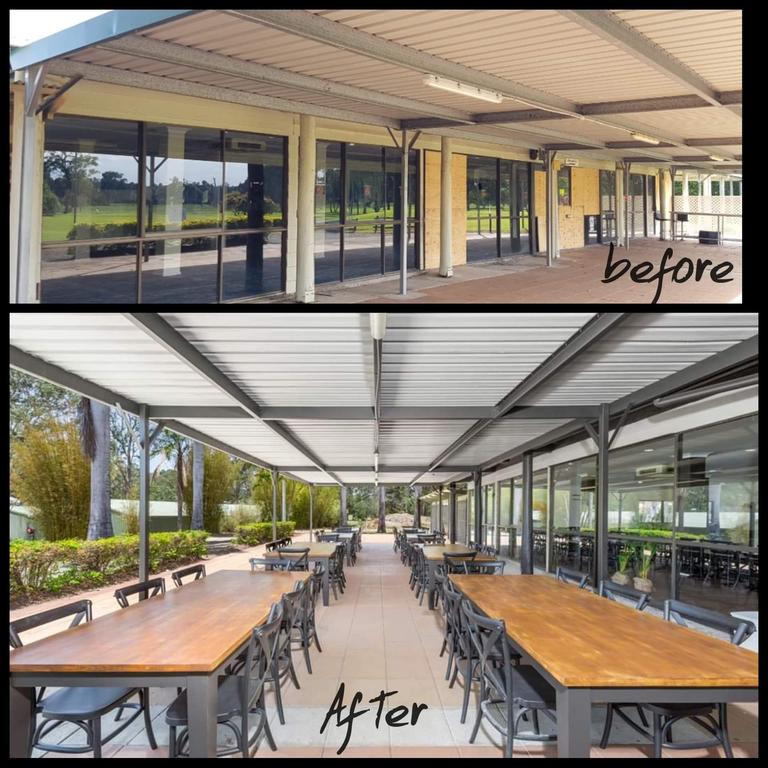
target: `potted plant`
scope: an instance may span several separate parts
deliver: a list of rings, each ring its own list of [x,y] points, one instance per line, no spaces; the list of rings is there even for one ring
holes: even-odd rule
[[[629,585],[631,578],[627,571],[633,552],[632,548],[622,544],[617,554],[617,569],[610,578],[614,582],[621,585]]]
[[[636,565],[637,574],[633,580],[633,585],[636,590],[649,593],[653,592],[653,585],[652,580],[648,578],[653,560],[656,552],[656,544],[641,545],[637,548]]]

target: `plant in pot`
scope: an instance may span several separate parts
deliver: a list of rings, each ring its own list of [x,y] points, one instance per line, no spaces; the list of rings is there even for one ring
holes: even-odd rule
[[[653,590],[653,582],[648,577],[657,548],[656,544],[645,545],[641,545],[637,548],[636,565],[637,574],[633,580],[633,585],[636,590],[650,594]]]
[[[629,585],[631,578],[627,572],[632,557],[633,551],[631,547],[622,545],[617,554],[617,569],[610,578],[614,582],[621,585]]]

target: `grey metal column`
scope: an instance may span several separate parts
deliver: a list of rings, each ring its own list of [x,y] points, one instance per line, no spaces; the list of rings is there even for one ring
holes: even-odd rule
[[[286,504],[286,480],[283,476],[281,479],[281,521],[285,523],[287,519]]]
[[[596,590],[599,586],[600,580],[608,578],[608,455],[610,406],[606,403],[600,405],[600,414],[598,424],[598,436],[597,499],[597,503],[595,527],[595,536],[593,556],[593,583]]]
[[[314,231],[314,218],[316,167],[315,118],[307,115],[300,115],[298,192],[297,215],[298,220],[297,237],[296,294],[297,302],[310,303],[315,301]]]
[[[149,509],[150,471],[149,462],[150,452],[149,409],[147,405],[143,404],[139,407],[140,435],[141,444],[140,449],[139,526],[139,581],[146,581],[149,577]]]
[[[533,453],[527,452],[522,455],[522,512],[520,566],[521,574],[533,574],[533,540],[532,499],[533,471],[532,467]]]
[[[440,223],[440,260],[439,275],[445,277],[453,276],[452,259],[452,140],[444,135],[441,139],[441,168]]]
[[[451,483],[449,487],[450,493],[449,513],[450,517],[450,543],[456,543],[456,526],[457,516],[456,493],[456,483]]]
[[[272,470],[271,474],[272,484],[272,532],[273,540],[277,539],[277,529],[276,525],[277,519],[277,494],[278,474],[278,470]]]
[[[415,505],[414,516],[414,526],[420,528],[421,526],[421,515],[420,500],[419,495],[420,491],[419,486],[414,486],[410,489],[410,493],[414,496]]]
[[[340,485],[340,525],[347,525],[347,490],[345,485]]]
[[[624,212],[624,196],[625,192],[624,183],[624,163],[619,161],[616,163],[614,175],[615,193],[615,207],[614,214],[616,233],[615,237],[616,243],[616,248],[622,246],[624,242],[624,235],[626,227]]]
[[[313,540],[313,496],[314,488],[313,484],[309,484],[309,526],[310,530],[309,532],[309,536],[310,544]]]
[[[407,139],[407,130],[402,130],[401,137],[401,214],[402,220],[400,238],[400,295],[405,296],[407,293],[407,255],[408,233],[408,165],[409,149]]]
[[[629,201],[630,179],[630,163],[626,162],[624,165],[624,219],[625,223],[624,232],[624,246],[627,250],[629,246],[629,222],[628,218],[629,214]],[[633,215],[632,228],[634,232],[634,217]]]
[[[443,531],[443,509],[442,502],[443,488],[445,487],[441,483],[439,487],[438,502],[438,507],[437,526],[433,525],[433,530]]]
[[[559,257],[558,238],[558,231],[559,227],[558,216],[557,176],[554,166],[556,151],[548,150],[544,153],[546,176],[546,206],[547,228],[547,244],[546,248],[547,260],[547,266],[552,266],[554,260]]]
[[[475,512],[475,529],[473,533],[473,537],[476,544],[486,543],[482,539],[483,505],[482,483],[481,485],[482,476],[481,472],[473,472],[473,481]]]
[[[192,530],[204,530],[203,504],[204,462],[204,448],[203,444],[197,441],[193,441],[193,470],[192,474],[193,490],[193,501],[191,523]]]

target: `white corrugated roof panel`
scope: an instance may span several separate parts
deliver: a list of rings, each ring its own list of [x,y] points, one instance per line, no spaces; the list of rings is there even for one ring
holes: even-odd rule
[[[432,421],[383,421],[380,426],[379,439],[380,465],[423,467],[429,464],[449,445],[474,424],[472,420],[437,420]]]
[[[323,462],[329,466],[348,466],[373,465],[374,441],[375,425],[373,421],[353,421],[290,420],[281,422],[314,453],[322,458]]]

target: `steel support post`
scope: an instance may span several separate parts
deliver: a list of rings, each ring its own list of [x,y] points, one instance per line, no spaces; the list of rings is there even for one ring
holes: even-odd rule
[[[443,531],[443,508],[442,501],[444,485],[440,484],[438,494],[438,509],[437,522],[436,526],[433,522],[432,530]]]
[[[281,522],[287,522],[286,497],[286,480],[283,476],[281,479]]]
[[[408,235],[408,164],[409,150],[407,138],[407,130],[402,130],[401,137],[401,220],[400,243],[400,295],[405,296],[407,293],[407,257]]]
[[[309,484],[309,527],[310,529],[309,534],[309,538],[310,544],[313,540],[313,500],[314,488],[313,484]]]
[[[533,453],[527,452],[522,455],[522,512],[520,564],[521,574],[533,574],[533,521],[532,517],[533,507],[532,503],[533,477]]]
[[[624,230],[624,245],[625,249],[629,249],[629,233],[630,229],[629,214],[629,202],[630,180],[630,163],[624,163],[624,219],[625,223]],[[634,233],[634,214],[631,225]]]
[[[608,458],[610,405],[606,403],[600,405],[600,414],[598,422],[598,442],[597,493],[597,503],[595,527],[595,537],[593,555],[593,583],[596,590],[599,586],[600,581],[608,577]]]
[[[475,529],[472,534],[476,544],[486,543],[482,540],[483,508],[483,504],[482,483],[481,485],[482,475],[480,472],[473,472],[473,485],[475,512]]]
[[[272,484],[272,534],[273,540],[277,539],[277,528],[276,524],[277,520],[277,494],[278,476],[279,474],[277,470],[272,470],[271,474]]]
[[[139,581],[146,581],[149,577],[149,536],[150,522],[149,515],[150,481],[150,454],[149,409],[147,405],[141,404],[139,408],[140,434],[141,445],[140,450],[140,476],[139,499]]]
[[[624,196],[625,192],[624,183],[624,162],[617,162],[614,173],[615,193],[615,209],[614,213],[615,223],[615,233],[616,247],[623,247],[626,225],[624,210]]]
[[[449,507],[450,523],[450,534],[449,539],[452,544],[456,542],[456,529],[457,515],[456,492],[456,483],[451,483],[449,487],[450,497]]]

